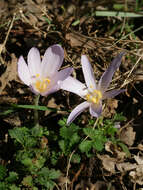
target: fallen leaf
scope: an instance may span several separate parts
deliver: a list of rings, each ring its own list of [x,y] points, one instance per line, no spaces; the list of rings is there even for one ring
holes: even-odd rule
[[[143,157],[139,156],[136,156],[135,154],[134,158],[138,164],[139,165],[143,165]]]
[[[1,82],[0,93],[0,95],[5,88],[7,84],[8,85],[10,86],[10,83],[9,82],[13,80],[18,81],[16,73],[17,73],[17,59],[13,53],[12,55],[12,61],[10,62],[8,62],[6,70],[2,76],[1,75],[0,82]]]
[[[136,132],[134,132],[132,127],[130,126],[122,129],[121,130],[121,131],[119,135],[120,140],[129,146],[132,146],[134,143],[135,138],[136,134]]]
[[[115,166],[117,159],[115,158],[113,158],[108,155],[98,155],[98,157],[102,162],[104,169],[112,173],[115,173]]]
[[[138,165],[136,166],[135,170],[130,172],[129,175],[131,176],[131,180],[135,183],[138,183],[139,185],[143,185],[143,157],[138,155],[137,157],[135,154],[134,158]]]
[[[139,185],[143,185],[143,165],[139,165],[136,169],[135,171],[132,171],[128,174],[131,176],[131,180],[135,183],[138,183]]]
[[[125,163],[117,163],[116,165],[117,169],[121,172],[124,172],[132,170],[136,168],[137,166],[137,164],[133,164],[128,162],[123,162]]]
[[[114,99],[107,99],[107,103],[105,109],[103,111],[103,116],[108,117],[110,117],[117,112],[116,111],[115,109],[118,107],[118,100]]]
[[[80,46],[81,47],[82,46],[86,48],[93,49],[95,48],[95,43],[91,40],[87,38],[82,35],[71,33],[67,33],[65,37],[66,39],[67,40],[68,40],[71,46],[72,47],[76,47]]]

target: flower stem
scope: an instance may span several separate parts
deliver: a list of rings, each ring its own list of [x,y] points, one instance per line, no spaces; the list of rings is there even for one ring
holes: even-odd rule
[[[39,126],[39,122],[38,111],[36,108],[34,111],[34,120],[35,126]],[[36,95],[34,101],[34,105],[37,106],[38,106],[40,95]]]

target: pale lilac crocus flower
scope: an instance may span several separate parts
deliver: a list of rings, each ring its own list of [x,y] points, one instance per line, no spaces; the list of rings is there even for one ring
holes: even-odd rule
[[[63,62],[64,56],[64,51],[63,49],[60,45],[56,44],[51,46],[47,49],[41,62],[40,54],[38,49],[34,47],[30,49],[29,53],[28,54],[28,60],[27,58],[28,66],[26,63],[22,55],[18,61],[18,73],[19,77],[25,84],[31,88],[32,92],[33,92],[38,95],[39,94],[43,96],[46,96],[50,94],[59,90],[60,86],[59,82],[64,80],[71,74],[72,70],[72,68],[67,68],[60,71],[58,71],[60,68]]]
[[[124,89],[120,90],[121,89],[108,91],[107,90],[112,79],[114,73],[117,69],[120,66],[122,57],[125,53],[120,53],[112,62],[111,64],[103,74],[100,79],[98,84],[96,84],[93,71],[90,63],[86,55],[81,55],[81,60],[82,68],[86,85],[82,83],[76,79],[70,76],[65,80],[62,82],[61,89],[69,91],[76,94],[85,99],[85,101],[73,109],[68,118],[67,123],[68,125],[81,113],[87,108],[89,107],[90,114],[94,117],[98,117],[101,115],[102,109],[102,100],[109,98],[113,98],[114,97],[120,93],[125,91]]]

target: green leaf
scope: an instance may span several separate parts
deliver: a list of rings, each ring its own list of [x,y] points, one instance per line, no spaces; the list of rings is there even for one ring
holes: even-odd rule
[[[91,139],[95,139],[100,136],[103,136],[104,134],[103,130],[101,129],[95,129],[88,127],[89,128],[84,128],[83,130],[85,134],[86,135],[90,137]]]
[[[34,165],[37,166],[35,167],[39,169],[43,167],[46,160],[47,159],[41,156],[39,157],[38,158],[35,162]]]
[[[38,125],[38,126],[33,127],[31,130],[31,134],[36,137],[42,137],[43,135],[43,127],[42,127]]]
[[[18,174],[15,172],[9,172],[9,175],[6,179],[6,181],[10,183],[15,182],[18,178]]]
[[[29,135],[29,131],[26,127],[18,128],[19,127],[12,129],[9,130],[9,135],[10,133],[11,138],[13,138],[18,142],[23,145],[25,142],[25,136]]]
[[[49,179],[53,179],[51,180],[59,178],[61,174],[60,171],[57,170],[57,172],[55,169],[51,169],[50,171],[49,169]]]
[[[7,190],[6,184],[4,182],[0,182],[0,190]]]
[[[33,181],[32,176],[27,176],[23,178],[22,183],[23,185],[29,187],[33,187]]]
[[[64,140],[60,140],[59,142],[59,146],[64,154],[66,153],[66,148],[67,150],[66,144]]]
[[[71,139],[72,135],[75,135],[73,134],[79,130],[79,128],[75,125],[71,125],[68,127],[64,126],[61,128],[60,129],[60,136],[61,136],[65,139]]]
[[[31,158],[26,158],[22,160],[21,159],[22,164],[23,164],[27,167],[29,167],[33,165],[33,162]]]
[[[114,4],[113,7],[115,10],[120,10],[124,9],[125,5],[123,4]]]
[[[39,183],[45,187],[49,190],[53,189],[55,182],[52,180],[59,178],[60,174],[61,175],[59,171],[57,171],[54,169],[49,170],[49,169],[45,167],[41,169],[42,170],[37,173],[37,177],[36,182]]]
[[[8,110],[1,112],[0,115],[7,115],[14,112],[16,110],[12,109],[8,109]]]
[[[79,148],[81,151],[82,152],[86,152],[86,153],[90,151],[92,147],[92,141],[90,140],[84,140],[86,141],[82,141],[79,146]]]
[[[78,154],[73,154],[72,158],[71,159],[72,164],[73,163],[78,163],[76,164],[80,163],[81,159],[80,155]]]
[[[50,20],[48,20],[50,19],[44,16],[42,16],[49,25],[53,22]]]
[[[122,113],[118,113],[114,115],[113,121],[126,121],[126,117],[125,116],[124,117]]]
[[[118,142],[119,145],[126,154],[128,158],[129,157],[131,156],[131,155],[129,150],[127,146],[124,144],[120,142]]]
[[[72,23],[72,26],[75,26],[80,24],[80,20],[79,19],[75,21]]]
[[[22,105],[12,104],[10,105],[14,108],[18,108],[29,109],[39,110],[44,111],[48,111],[46,110],[51,111],[57,112],[56,111],[58,110],[54,108],[49,108],[45,106],[29,105]]]
[[[58,123],[61,127],[66,126],[66,122],[67,120],[68,119],[64,118],[60,120],[59,119]]]
[[[0,180],[3,180],[7,174],[7,171],[5,167],[1,165],[0,166]]]
[[[13,184],[11,185],[10,183],[9,189],[12,190],[20,190],[22,189]]]
[[[26,137],[25,136],[24,142],[24,146],[28,148],[30,148],[35,147],[37,143],[37,139],[29,135]]]
[[[143,15],[141,11],[140,13],[128,12],[114,11],[94,11],[96,12],[92,13],[92,16],[108,16],[109,18],[109,16],[113,17],[117,16],[122,17],[143,17]]]
[[[69,145],[71,147],[75,144],[79,142],[80,138],[77,133],[74,133],[71,137]]]
[[[92,145],[93,147],[94,148],[98,151],[102,151],[104,149],[104,145],[105,143],[100,139],[96,139],[93,143]]]

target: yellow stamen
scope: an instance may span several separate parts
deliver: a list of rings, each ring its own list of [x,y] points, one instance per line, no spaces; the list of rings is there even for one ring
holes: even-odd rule
[[[88,86],[91,88],[93,88],[93,85]]]
[[[50,83],[50,79],[46,78],[42,79],[44,80],[37,80],[35,83],[35,88],[41,93],[42,93],[46,91],[49,83]]]
[[[98,104],[101,99],[102,99],[102,95],[101,91],[97,90],[92,91],[94,92],[90,92],[86,95],[85,99],[86,97],[86,100],[92,103]]]
[[[40,75],[41,74],[36,74],[36,77],[37,79]]]

